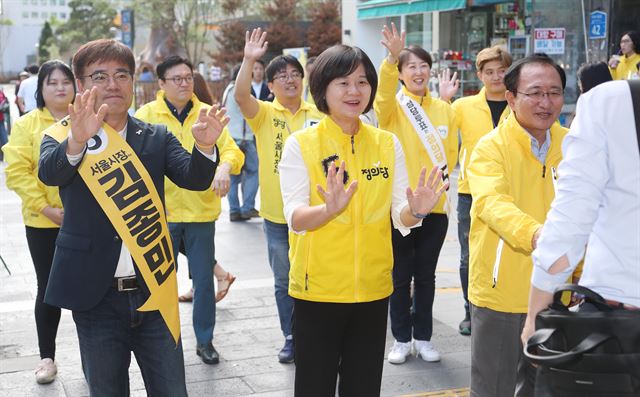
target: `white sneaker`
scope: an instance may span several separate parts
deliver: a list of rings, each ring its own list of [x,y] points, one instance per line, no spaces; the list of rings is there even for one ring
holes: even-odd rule
[[[415,340],[414,345],[416,353],[416,357],[422,357],[422,359],[428,362],[435,362],[440,361],[440,356],[438,352],[430,341]]]
[[[37,383],[42,384],[46,384],[50,383],[54,381],[57,373],[57,368],[55,362],[50,358],[46,358],[41,360],[36,369],[35,374]]]
[[[393,364],[401,364],[405,362],[407,357],[411,354],[411,342],[404,343],[395,341],[393,346],[388,356],[388,361]]]

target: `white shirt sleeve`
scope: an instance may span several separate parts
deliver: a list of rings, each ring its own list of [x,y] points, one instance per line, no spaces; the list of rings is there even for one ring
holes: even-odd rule
[[[207,154],[205,153],[196,146],[196,149],[205,157],[212,161],[212,162],[216,162],[218,157],[218,151],[217,146],[214,146],[214,152],[211,154]]]
[[[422,226],[422,220],[413,226],[408,227],[403,224],[400,216],[401,212],[408,204],[406,197],[406,188],[409,187],[409,179],[404,155],[401,144],[394,134],[395,161],[393,185],[393,191],[391,211],[393,226],[404,236],[409,234],[411,228]]]
[[[608,170],[605,126],[601,125],[592,115],[588,101],[584,101],[585,97],[580,98],[576,111],[576,117],[572,124],[570,131],[563,141],[563,159],[559,165],[556,195],[549,212],[536,248],[532,255],[534,264],[532,283],[536,288],[552,293],[555,287],[565,282],[583,257],[588,239],[598,215],[598,210],[603,198],[603,192],[609,176]],[[569,268],[555,275],[547,273],[555,261],[566,254],[569,260]]]
[[[295,233],[303,235],[304,231],[294,231],[292,227],[292,220],[293,214],[296,209],[310,204],[310,184],[307,169],[302,156],[299,143],[295,136],[290,136],[285,142],[282,156],[279,165],[281,191],[284,207],[284,215],[290,230]]]

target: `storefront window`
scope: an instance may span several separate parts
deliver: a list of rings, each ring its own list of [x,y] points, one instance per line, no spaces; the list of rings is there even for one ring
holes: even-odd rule
[[[417,45],[429,51],[432,49],[432,13],[424,13],[420,14],[407,15],[405,21],[407,36],[407,45]]]
[[[558,7],[557,0],[536,0],[533,9],[533,47],[531,52],[545,52],[551,57],[564,69],[567,76],[567,82],[565,92],[565,105],[561,119],[563,123],[565,116],[573,111],[579,92],[577,84],[577,69],[586,61],[585,46],[585,33],[583,28],[582,9],[581,0],[566,0],[564,7]],[[554,39],[553,36],[564,37],[563,39]],[[559,32],[548,35],[550,31]]]

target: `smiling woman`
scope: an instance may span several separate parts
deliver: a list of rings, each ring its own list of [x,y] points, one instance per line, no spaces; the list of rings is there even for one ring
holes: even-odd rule
[[[291,263],[289,293],[294,299],[294,332],[296,369],[295,396],[335,396],[336,379],[339,375],[339,395],[379,396],[380,390],[389,297],[392,291],[391,274],[393,259],[390,235],[392,223],[405,234],[432,210],[447,186],[439,187],[440,173],[434,167],[427,183],[423,169],[416,190],[410,190],[402,149],[398,140],[390,133],[362,123],[358,117],[372,107],[377,85],[375,69],[367,55],[360,48],[338,45],[323,52],[317,59],[309,81],[311,92],[318,109],[328,115],[317,124],[293,134],[286,142],[279,168],[285,218],[290,229]]]

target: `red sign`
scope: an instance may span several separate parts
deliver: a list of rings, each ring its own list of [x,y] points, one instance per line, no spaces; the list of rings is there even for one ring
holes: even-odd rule
[[[565,28],[536,28],[535,31],[535,39],[540,40],[561,39],[565,39]]]

